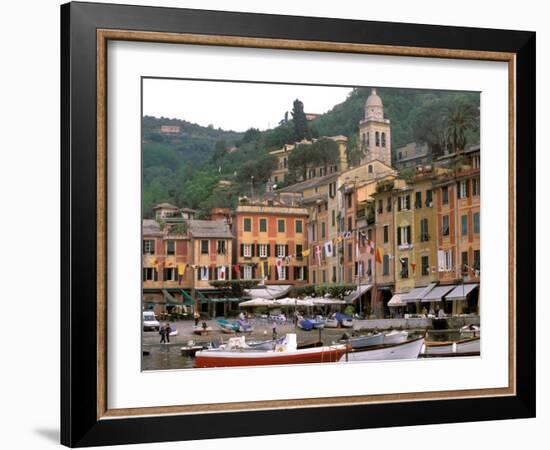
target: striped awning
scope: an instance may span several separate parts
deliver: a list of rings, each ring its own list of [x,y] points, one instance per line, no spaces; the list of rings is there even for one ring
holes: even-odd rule
[[[405,294],[402,300],[406,302],[414,302],[419,301],[435,287],[437,285],[434,283],[432,283],[427,286],[414,288],[414,289],[409,292],[410,293]]]
[[[421,300],[421,302],[437,302],[442,301],[443,297],[450,291],[454,288],[454,285],[449,285],[445,286],[438,286],[434,288],[424,296]]]
[[[406,306],[407,302],[403,300],[404,293],[400,293],[402,294],[394,294],[393,296],[388,303],[389,308],[390,307],[395,307]]]
[[[459,300],[465,300],[472,291],[480,285],[478,284],[462,284],[456,286],[444,299],[454,301]]]

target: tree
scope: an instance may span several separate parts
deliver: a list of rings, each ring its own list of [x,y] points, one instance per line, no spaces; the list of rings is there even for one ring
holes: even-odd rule
[[[298,142],[304,139],[310,139],[311,135],[309,131],[308,124],[304,111],[304,107],[302,102],[297,98],[293,103],[293,108],[292,113],[294,128],[294,139]]]
[[[446,128],[445,132],[446,138],[446,146],[449,151],[456,153],[457,151],[464,150],[468,141],[467,135],[468,131],[476,127],[479,120],[476,108],[464,102],[457,102],[449,112],[446,118]]]

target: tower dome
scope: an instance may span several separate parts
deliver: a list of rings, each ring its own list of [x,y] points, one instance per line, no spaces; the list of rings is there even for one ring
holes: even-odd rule
[[[381,120],[384,118],[383,111],[383,104],[381,98],[377,95],[375,87],[373,88],[370,95],[368,97],[365,104],[365,116],[364,116],[366,120]]]

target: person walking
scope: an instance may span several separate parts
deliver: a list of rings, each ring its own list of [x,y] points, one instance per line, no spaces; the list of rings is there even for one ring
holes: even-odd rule
[[[169,323],[166,323],[165,325],[161,327],[159,333],[161,337],[160,343],[170,343],[170,333],[172,332],[172,328],[171,328]]]
[[[194,321],[195,327],[198,326],[200,318],[200,314],[199,312],[195,310],[194,313]]]

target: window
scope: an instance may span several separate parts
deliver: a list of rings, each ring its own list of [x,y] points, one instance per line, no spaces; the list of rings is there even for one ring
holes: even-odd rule
[[[381,145],[382,147],[386,147],[386,136],[384,132],[382,132],[381,135]]]
[[[279,233],[284,233],[285,231],[285,220],[283,219],[279,219],[277,223],[277,228]]]
[[[468,220],[467,215],[462,215],[461,218],[461,232],[462,236],[466,236],[468,233]]]
[[[296,220],[295,223],[295,232],[298,233],[302,233],[303,225],[303,224],[302,220]]]
[[[466,198],[469,196],[468,187],[468,181],[466,180],[459,182],[459,198],[461,199]]]
[[[472,180],[472,195],[475,196],[479,196],[480,194],[480,180],[477,178],[473,179]]]
[[[461,271],[463,276],[467,276],[468,274],[468,252],[462,252],[461,255]]]
[[[265,258],[269,256],[269,244],[258,244],[258,254],[260,258]]]
[[[473,158],[473,168],[475,169],[479,169],[480,167],[480,155],[475,155]]]
[[[429,257],[427,256],[422,256],[421,259],[421,275],[424,276],[428,276],[429,274]]]
[[[259,221],[259,231],[262,232],[267,232],[267,219],[265,218],[260,218]]]
[[[334,208],[331,212],[331,223],[334,228],[335,225],[335,212]]]
[[[302,254],[303,248],[302,244],[296,244],[296,256],[297,258],[301,258],[303,257]]]
[[[386,253],[383,257],[383,276],[386,276],[390,274],[389,267],[389,255],[386,255]]]
[[[155,241],[153,240],[143,240],[143,254],[145,255],[149,254],[151,255],[155,253]]]
[[[331,280],[334,284],[336,281],[336,268],[334,265],[332,268],[332,280]]]
[[[321,224],[321,237],[323,240],[326,236],[326,224],[327,223],[323,222]]]
[[[444,204],[448,204],[449,200],[449,191],[448,186],[444,186],[442,189],[442,203]]]
[[[410,195],[401,195],[403,196],[398,196],[398,211],[405,210],[410,210]]]
[[[317,283],[316,282],[316,271],[313,271],[313,284]]]
[[[409,274],[408,265],[408,258],[404,257],[406,258],[400,258],[401,269],[400,274],[401,278],[408,278]]]
[[[387,212],[391,212],[392,208],[392,201],[391,197],[388,197],[387,200],[387,204],[386,208]]]
[[[252,244],[242,244],[242,254],[245,258],[249,258],[253,256],[252,253]]]
[[[480,250],[474,250],[474,254],[473,269],[478,272],[480,271]],[[480,273],[476,273],[476,276],[480,275],[478,274]]]
[[[446,215],[442,217],[442,235],[445,236],[449,236],[449,231],[450,233],[449,226],[449,217],[450,216]]]
[[[352,195],[350,194],[346,194],[346,208],[351,208],[352,206]]]
[[[388,243],[389,239],[389,225],[384,225],[383,228],[383,243]]]
[[[294,266],[294,280],[297,281],[303,281],[304,279],[304,267],[302,266]]]
[[[220,254],[225,255],[226,253],[226,241],[224,240],[218,240],[217,243],[217,253]]]
[[[322,273],[322,283],[326,283],[326,270],[322,270],[321,275]]]
[[[368,173],[373,173],[373,167],[372,165],[368,165]]]
[[[348,247],[347,245],[348,251],[348,261],[351,262],[353,260],[352,245],[351,243],[348,243]]]
[[[288,161],[286,157],[283,159],[283,167],[286,168],[287,168]]]
[[[143,281],[157,281],[157,274],[154,268],[143,268]]]
[[[375,133],[375,144],[377,147],[380,146],[380,134],[377,130]]]
[[[250,232],[252,227],[251,222],[251,218],[244,218],[243,221],[243,228],[245,232]]]
[[[166,243],[166,254],[169,255],[175,255],[175,241],[173,240],[167,240]]]
[[[352,217],[348,217],[348,231],[352,231]]]
[[[422,193],[419,191],[415,193],[415,208],[418,209],[422,208]]]
[[[426,207],[432,207],[433,205],[433,192],[431,189],[426,191]]]
[[[411,226],[409,225],[410,226],[398,227],[397,230],[397,236],[398,246],[411,244]]]
[[[284,244],[277,244],[276,247],[276,256],[280,258],[282,257],[286,257],[288,253],[287,250],[288,246]]]
[[[166,281],[176,281],[176,270],[173,268],[164,268],[163,275],[163,280]]]
[[[315,223],[311,225],[311,237],[312,241],[316,241],[316,227]]]
[[[378,202],[377,213],[380,214],[383,212],[383,202],[382,200],[378,200]]]
[[[366,143],[367,147],[370,146],[370,137],[369,139],[370,133],[367,133],[366,136]]]
[[[334,198],[336,194],[336,182],[334,182],[329,184],[329,196],[332,198]]]
[[[247,265],[243,267],[243,278],[246,280],[251,280],[252,278],[252,266],[249,266]]]
[[[428,231],[428,220],[427,218],[423,218],[420,222],[420,241],[423,242],[427,242],[431,239],[430,238]]]
[[[367,270],[366,275],[369,277],[373,276],[372,275],[372,261],[373,260],[369,259],[367,261]]]
[[[209,241],[207,240],[201,240],[201,254],[208,254],[209,252]]]
[[[453,271],[453,265],[454,267],[453,260],[453,254],[452,249],[450,249],[442,252],[443,258],[443,265],[442,269],[445,271],[449,271],[447,272]]]
[[[475,235],[480,233],[480,218],[479,213],[474,213],[473,216],[473,227]]]
[[[367,231],[367,238],[370,240],[372,240],[372,232],[373,232],[372,228],[369,228]]]

